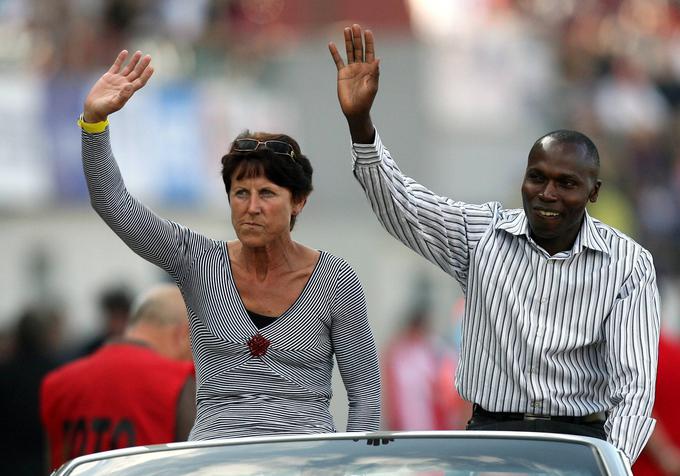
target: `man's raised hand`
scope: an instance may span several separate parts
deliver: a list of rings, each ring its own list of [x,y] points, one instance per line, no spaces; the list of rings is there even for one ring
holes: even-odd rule
[[[329,49],[338,72],[337,77],[337,92],[341,108],[348,121],[353,140],[357,142],[371,142],[373,134],[373,128],[370,118],[370,111],[378,90],[379,80],[379,60],[375,58],[374,40],[372,32],[368,30],[363,31],[359,24],[355,24],[344,29],[344,35],[347,63],[344,62],[335,44],[329,42]]]

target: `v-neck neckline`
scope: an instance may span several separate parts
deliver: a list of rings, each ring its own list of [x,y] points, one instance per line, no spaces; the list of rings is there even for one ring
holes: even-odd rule
[[[318,258],[311,273],[301,291],[289,307],[277,316],[266,316],[272,318],[272,322],[261,328],[258,328],[249,316],[248,311],[242,298],[235,280],[232,265],[231,257],[229,253],[228,242],[225,242],[225,246],[229,275],[229,281],[235,292],[238,297],[238,301],[241,317],[246,320],[249,327],[253,328],[258,332],[262,332],[283,320],[297,307],[298,303],[302,301],[305,296],[310,285],[315,278],[321,262],[323,260],[325,253],[318,249],[319,254]]]

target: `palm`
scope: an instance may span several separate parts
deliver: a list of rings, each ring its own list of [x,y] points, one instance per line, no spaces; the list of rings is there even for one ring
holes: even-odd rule
[[[153,69],[150,65],[151,58],[147,55],[143,59],[139,51],[134,54],[127,66],[121,67],[127,55],[127,51],[123,51],[118,56],[111,68],[97,81],[90,91],[86,99],[84,114],[86,120],[91,121],[103,120],[109,115],[121,109],[136,91],[142,88],[153,73]]]
[[[369,112],[378,90],[378,65],[376,61],[372,63],[357,63],[349,64],[338,71],[337,84],[339,102],[342,110],[345,115],[349,117],[358,116]]]
[[[122,108],[128,98],[125,93],[126,89],[132,87],[132,83],[119,74],[105,73],[95,84],[88,95],[86,102],[93,113],[98,116],[106,116]]]

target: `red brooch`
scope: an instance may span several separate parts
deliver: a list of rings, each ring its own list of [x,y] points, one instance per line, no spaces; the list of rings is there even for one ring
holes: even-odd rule
[[[252,336],[247,343],[249,348],[251,356],[259,357],[265,355],[268,348],[271,343],[270,341],[260,334],[259,333]]]

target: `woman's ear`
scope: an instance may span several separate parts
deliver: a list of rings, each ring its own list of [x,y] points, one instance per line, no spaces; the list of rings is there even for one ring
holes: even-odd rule
[[[293,206],[292,215],[295,216],[299,215],[306,204],[307,198],[305,197],[294,203]]]

